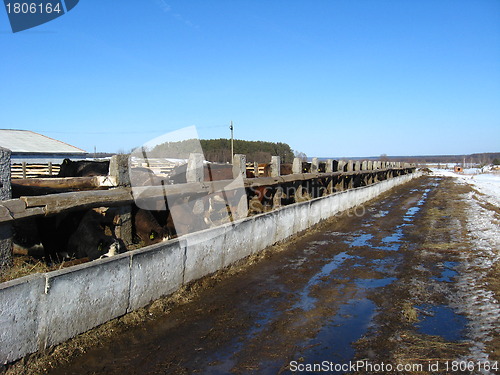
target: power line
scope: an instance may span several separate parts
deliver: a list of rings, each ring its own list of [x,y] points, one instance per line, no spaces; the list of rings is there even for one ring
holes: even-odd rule
[[[100,135],[117,134],[116,130],[114,131],[69,131],[47,130],[36,130],[36,131],[45,133],[64,134],[79,134]],[[166,129],[152,130],[130,131],[120,131],[119,134],[142,134],[163,133],[178,130],[178,128],[173,129]],[[197,129],[225,128],[228,125],[215,125],[213,126],[196,126]]]

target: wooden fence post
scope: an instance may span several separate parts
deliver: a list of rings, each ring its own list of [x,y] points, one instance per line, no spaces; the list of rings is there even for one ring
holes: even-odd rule
[[[302,162],[300,158],[294,158],[292,166],[292,173],[294,174],[298,174],[302,173]]]
[[[113,155],[111,158],[109,168],[109,176],[113,178],[117,186],[130,186],[131,184],[129,173],[129,159],[128,155]]]
[[[326,161],[325,172],[328,173],[332,173],[333,171],[333,159],[327,159]]]
[[[133,238],[132,231],[133,233],[132,212],[132,205],[126,205],[124,206],[120,206],[117,210],[115,218],[115,236],[123,241],[127,247],[133,243]]]
[[[233,167],[233,178],[237,178],[240,176],[244,178],[246,177],[246,155],[242,154],[235,154],[233,158],[234,162]]]
[[[116,237],[121,239],[128,246],[133,243],[133,238],[132,233],[133,229],[132,216],[132,205],[120,206],[116,211],[115,222],[116,225],[115,230]],[[130,186],[131,184],[129,169],[129,156],[120,154],[121,155],[113,155],[111,158],[109,168],[109,175],[114,181],[112,182],[119,186]]]
[[[259,177],[259,164],[258,162],[254,162],[254,176],[255,178]]]
[[[318,173],[319,169],[319,161],[317,157],[313,157],[311,163],[311,168],[310,173]]]
[[[272,156],[271,159],[271,177],[276,177],[280,176],[280,157],[278,156]]]
[[[204,171],[203,158],[203,154],[199,153],[191,153],[188,161],[186,173],[186,178],[187,182],[202,182],[204,179]]]
[[[345,169],[346,162],[342,160],[339,160],[337,166],[337,171],[342,172],[344,172],[344,167]]]

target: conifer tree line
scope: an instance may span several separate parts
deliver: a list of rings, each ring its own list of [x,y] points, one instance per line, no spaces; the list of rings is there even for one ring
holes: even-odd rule
[[[213,162],[226,163],[231,162],[231,140],[221,138],[219,139],[199,140],[193,139],[176,142],[168,142],[156,146],[151,150],[147,150],[149,157],[186,158],[193,152],[203,152],[206,160]],[[292,163],[295,154],[305,155],[302,153],[294,152],[288,144],[280,142],[252,141],[234,139],[234,154],[245,154],[248,162],[269,163],[272,156],[280,156],[282,163]],[[200,143],[202,151],[198,148]]]

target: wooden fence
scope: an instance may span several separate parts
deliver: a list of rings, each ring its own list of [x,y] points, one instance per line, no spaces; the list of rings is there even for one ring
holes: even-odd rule
[[[142,199],[161,199],[166,196],[210,194],[214,192],[221,192],[235,180],[207,181],[198,178],[193,181],[189,179],[187,183],[168,185],[138,187],[120,186],[104,190],[79,191],[35,196],[23,196],[19,198],[0,202],[0,222],[7,222],[28,217],[42,215],[52,215],[71,210],[105,206],[122,206],[132,204],[139,193]],[[302,163],[297,160],[293,167],[292,174],[280,176],[279,158],[274,157],[270,167],[270,175],[266,177],[243,178],[243,185],[236,188],[255,189],[261,187],[267,187],[274,188],[286,184],[301,184],[305,181],[320,182],[327,188],[328,193],[339,191],[359,186],[363,186],[400,175],[413,172],[415,168],[413,164],[395,162],[349,161],[340,161],[328,160],[320,169],[320,164],[317,159],[311,162],[307,173],[300,173],[303,169]],[[126,159],[121,159],[122,164],[121,168],[112,166],[120,160],[115,157],[111,160],[110,171],[110,176],[103,177],[114,181],[113,185],[122,185],[123,176],[115,175],[113,171],[122,170],[128,167]],[[239,155],[233,167],[233,173],[245,176],[247,168],[251,167],[246,165],[244,155]],[[81,183],[95,183],[95,177],[81,177]],[[61,179],[54,179],[54,183],[60,183]]]
[[[56,176],[59,172],[60,168],[60,164],[54,164],[50,162],[47,164],[29,164],[25,162],[21,164],[13,164],[11,167],[11,178],[14,179],[29,178],[33,178],[43,176]]]

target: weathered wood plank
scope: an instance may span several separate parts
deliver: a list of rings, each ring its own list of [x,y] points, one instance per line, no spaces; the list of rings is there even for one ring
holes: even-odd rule
[[[6,207],[10,212],[14,214],[22,212],[26,209],[26,205],[25,202],[19,199],[12,199],[8,200],[0,201],[0,205]]]
[[[73,192],[47,195],[43,196],[29,196],[19,198],[23,200],[28,208],[37,207],[45,207],[47,215],[53,214],[75,208],[103,206],[111,206],[129,203],[133,200],[129,189],[125,188],[116,188],[116,189],[92,191]]]
[[[13,220],[13,218],[9,210],[5,207],[0,205],[0,222],[5,222]]]
[[[43,207],[39,207],[27,209],[14,213],[10,211],[6,206],[0,205],[0,223],[5,222],[13,221],[14,220],[19,219],[36,216],[43,215],[45,214],[45,210]]]
[[[111,187],[116,186],[116,178],[108,176],[94,176],[90,177],[76,177],[54,178],[35,178],[17,179],[11,182],[15,185],[33,187],[49,188],[58,189],[95,189],[101,187]]]
[[[16,179],[12,184],[33,187],[38,187],[60,189],[94,189],[100,186],[98,180],[94,177],[71,177],[67,178],[36,178]]]
[[[21,212],[15,213],[13,216],[14,220],[19,219],[37,216],[45,215],[45,208],[43,207],[36,207],[32,208],[28,208],[25,210]]]

